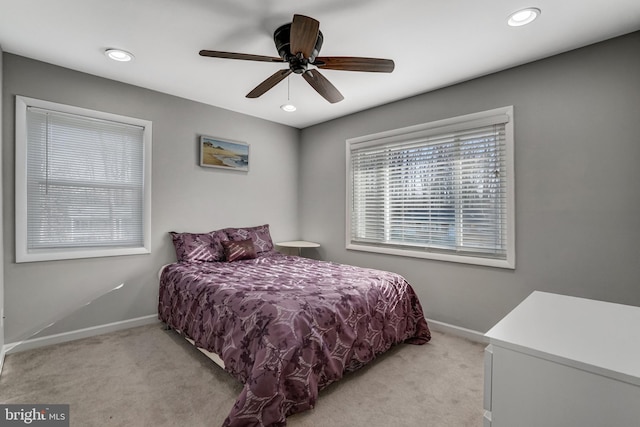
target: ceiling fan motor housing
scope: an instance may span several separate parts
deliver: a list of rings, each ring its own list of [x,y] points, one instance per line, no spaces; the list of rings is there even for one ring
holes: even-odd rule
[[[308,58],[304,58],[302,54],[296,55],[292,54],[290,50],[290,37],[291,23],[280,26],[274,31],[274,40],[279,56],[284,60],[289,63],[290,69],[297,74],[301,74],[306,71],[309,63],[313,63],[319,52],[322,46],[323,40],[323,34],[319,30],[317,39],[312,53]]]

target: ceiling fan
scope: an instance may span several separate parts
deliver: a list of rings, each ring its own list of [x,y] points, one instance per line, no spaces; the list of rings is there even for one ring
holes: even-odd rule
[[[319,28],[319,22],[313,18],[295,14],[292,22],[281,26],[274,31],[274,40],[279,57],[217,51],[203,50],[199,52],[200,56],[278,63],[288,63],[289,68],[280,70],[276,72],[261,83],[245,96],[249,98],[256,98],[264,94],[292,73],[299,74],[322,96],[331,103],[335,103],[344,99],[343,95],[317,69],[391,73],[395,65],[392,60],[375,58],[337,56],[317,57],[322,46],[323,36]],[[309,68],[309,64],[318,68]]]

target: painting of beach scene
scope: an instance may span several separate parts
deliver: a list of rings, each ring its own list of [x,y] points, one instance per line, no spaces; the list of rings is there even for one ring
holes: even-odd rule
[[[249,171],[249,144],[241,142],[227,140],[223,140],[218,138],[206,136],[200,136],[200,148],[201,166],[210,167],[222,168],[239,171]]]

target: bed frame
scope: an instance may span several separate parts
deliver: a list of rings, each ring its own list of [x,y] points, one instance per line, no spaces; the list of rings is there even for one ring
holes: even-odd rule
[[[195,342],[189,338],[185,336],[181,335],[182,336],[190,343],[193,345],[201,352],[219,366],[224,369],[225,367],[223,360],[216,354],[208,351],[195,345]]]
[[[217,365],[224,369],[225,367],[223,360],[216,354],[208,351],[208,350],[198,347],[193,340],[187,337],[180,332],[182,331],[175,330],[176,333],[187,341],[216,364]],[[168,325],[163,323],[164,330],[169,331],[174,330]]]

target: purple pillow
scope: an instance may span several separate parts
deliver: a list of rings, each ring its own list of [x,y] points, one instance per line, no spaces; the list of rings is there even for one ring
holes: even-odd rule
[[[250,239],[240,241],[223,241],[222,244],[224,248],[226,260],[230,262],[247,259],[253,259],[257,257],[256,251],[252,240]]]
[[[225,231],[230,241],[241,241],[251,239],[253,243],[258,256],[274,252],[274,246],[271,238],[268,224],[264,225],[245,228],[226,228]]]
[[[175,249],[178,262],[213,262],[224,261],[225,257],[224,249],[222,242],[228,240],[227,234],[222,230],[218,230],[212,232],[199,234],[195,233],[184,233],[170,232]]]

